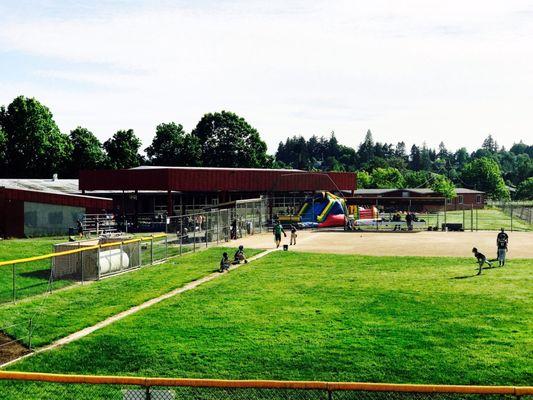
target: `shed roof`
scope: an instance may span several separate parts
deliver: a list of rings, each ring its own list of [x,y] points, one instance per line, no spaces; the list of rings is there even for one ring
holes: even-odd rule
[[[66,194],[77,194],[81,193],[78,187],[78,179],[0,179],[0,187],[4,187],[8,189],[22,190],[26,190],[44,192]]]

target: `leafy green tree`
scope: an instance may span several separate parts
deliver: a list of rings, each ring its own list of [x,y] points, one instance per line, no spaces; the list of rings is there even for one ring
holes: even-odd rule
[[[103,146],[96,136],[86,128],[78,127],[70,132],[70,139],[73,146],[71,162],[71,176],[77,177],[80,170],[92,170],[105,167],[106,163],[106,156],[103,150]]]
[[[405,187],[405,181],[401,173],[398,169],[389,167],[387,168],[376,168],[372,173],[372,186],[376,188],[401,188]]]
[[[243,167],[271,167],[273,160],[267,153],[267,147],[265,142],[261,140],[260,136],[257,130],[250,125],[245,119],[231,112],[223,111],[221,112],[205,114],[192,132],[193,136],[197,137],[201,145],[202,151],[203,166]]]
[[[462,173],[462,181],[472,188],[486,192],[488,196],[496,199],[500,199],[504,200],[509,199],[509,192],[501,175],[501,171],[499,165],[494,159],[486,157],[476,159],[466,164]]]
[[[142,156],[138,153],[141,146],[141,142],[134,133],[132,129],[127,130],[120,130],[115,133],[112,138],[109,139],[102,145],[107,153],[108,167],[112,169],[127,169],[141,165],[143,161]]]
[[[533,177],[530,177],[520,183],[517,187],[516,196],[517,199],[526,200],[533,200]]]
[[[452,181],[445,176],[441,174],[432,174],[431,186],[430,184],[431,189],[438,193],[447,198],[452,198],[456,197],[456,192],[455,187]]]
[[[363,188],[370,188],[372,184],[372,175],[365,171],[360,171],[358,172],[357,173],[357,187],[362,189]]]
[[[5,133],[0,129],[0,177],[4,177],[5,169],[7,165],[6,154],[6,145],[7,141]]]
[[[156,128],[156,134],[151,144],[146,150],[149,160],[152,165],[167,166],[199,166],[201,159],[201,150],[198,138],[185,132],[182,125],[173,122],[160,124]]]
[[[408,171],[404,173],[405,187],[408,188],[416,188],[427,187],[431,180],[431,173],[427,171]]]
[[[470,157],[468,152],[466,148],[463,147],[456,151],[456,152],[454,156],[455,160],[455,163],[459,169],[462,169],[467,162],[468,162]]]
[[[48,108],[35,99],[18,96],[7,107],[1,106],[0,111],[0,128],[4,131],[6,143],[5,156],[7,160],[6,175],[13,177],[39,178],[51,177],[53,173],[61,173],[66,170],[72,151],[72,145],[67,135],[61,133],[53,118],[52,114]]]

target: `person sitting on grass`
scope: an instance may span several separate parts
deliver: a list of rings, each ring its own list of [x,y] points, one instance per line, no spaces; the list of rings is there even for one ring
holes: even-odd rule
[[[248,261],[245,255],[243,246],[241,245],[240,245],[234,256],[234,259],[233,264],[240,264],[242,260],[243,261],[246,263],[248,263]]]
[[[229,270],[230,266],[230,262],[229,260],[228,253],[226,252],[224,252],[222,258],[220,262],[220,268],[219,272],[222,273]]]
[[[490,266],[488,267],[492,267],[492,265],[490,261],[488,261],[485,255],[479,252],[478,252],[477,248],[473,247],[472,251],[477,260],[477,262],[479,265],[479,269],[477,275],[480,275],[482,271],[482,267],[484,263],[486,263]]]

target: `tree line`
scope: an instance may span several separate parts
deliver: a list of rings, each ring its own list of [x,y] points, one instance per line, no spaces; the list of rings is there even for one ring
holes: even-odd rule
[[[370,129],[357,149],[340,144],[333,133],[327,137],[312,136],[307,140],[301,136],[294,136],[279,144],[275,156],[267,155],[267,147],[257,130],[241,117],[228,111],[205,114],[191,132],[186,132],[182,125],[172,122],[157,125],[152,143],[142,153],[141,142],[132,129],[120,130],[102,144],[89,129],[78,127],[67,134],[61,132],[48,108],[35,99],[18,96],[9,105],[0,107],[0,177],[21,178],[46,178],[57,172],[62,177],[77,177],[78,171],[85,169],[122,169],[143,165],[270,168],[292,168],[321,171],[358,171],[358,188],[381,188],[430,187],[447,196],[454,196],[454,188],[459,186],[486,191],[492,198],[509,199],[509,188],[517,188],[513,192],[517,198],[533,198],[533,146],[518,142],[508,150],[498,145],[490,135],[483,142],[480,148],[470,154],[465,148],[450,152],[442,142],[437,149],[414,145],[408,150],[404,142],[394,144],[374,142]]]

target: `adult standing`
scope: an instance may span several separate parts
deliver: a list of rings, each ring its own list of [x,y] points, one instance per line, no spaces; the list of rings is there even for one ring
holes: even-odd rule
[[[279,247],[281,243],[281,233],[282,235],[282,232],[285,237],[287,236],[282,226],[278,220],[274,225],[273,230],[275,240],[276,248],[280,248]]]
[[[508,235],[504,230],[504,228],[501,228],[501,231],[498,233],[497,238],[497,257],[499,264],[500,267],[504,267],[506,258],[506,253],[508,249],[508,243],[509,239]]]

